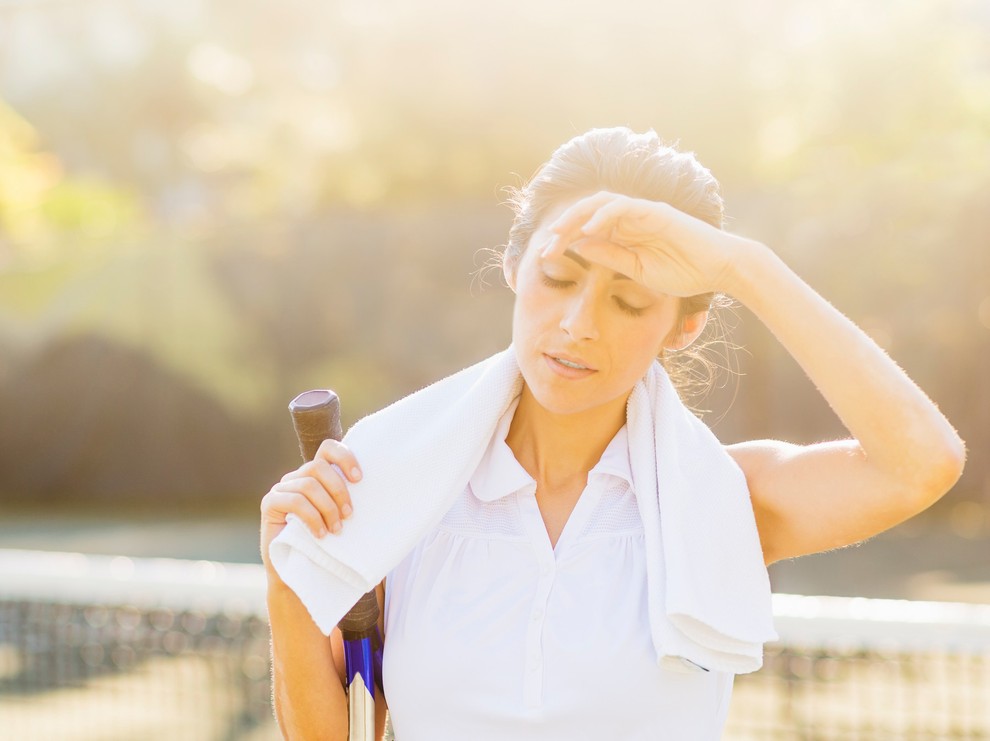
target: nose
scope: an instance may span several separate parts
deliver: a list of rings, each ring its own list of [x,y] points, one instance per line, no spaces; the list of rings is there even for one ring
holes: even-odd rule
[[[572,295],[567,304],[559,326],[574,340],[596,340],[599,336],[597,313],[598,308],[596,298],[590,286]]]

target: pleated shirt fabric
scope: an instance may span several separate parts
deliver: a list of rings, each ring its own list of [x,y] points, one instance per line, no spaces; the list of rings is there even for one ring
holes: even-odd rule
[[[682,671],[658,665],[648,618],[643,527],[631,482],[626,428],[622,427],[589,474],[587,483],[556,544],[552,548],[535,497],[536,484],[504,443],[518,400],[507,409],[476,472],[442,522],[386,577],[384,674],[385,690],[397,741],[573,741],[583,739],[715,741],[721,737],[731,693],[733,674],[687,667]]]

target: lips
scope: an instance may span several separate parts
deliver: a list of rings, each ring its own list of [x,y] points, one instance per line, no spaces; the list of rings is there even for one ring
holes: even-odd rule
[[[556,360],[558,363],[562,363],[569,368],[573,368],[577,370],[590,370],[592,369],[582,363],[578,363],[572,360],[567,360],[557,355],[551,355],[549,359]]]
[[[588,365],[587,361],[572,355],[561,353],[544,353],[544,357],[550,368],[558,374],[566,377],[575,378],[583,377],[596,372],[596,370]]]

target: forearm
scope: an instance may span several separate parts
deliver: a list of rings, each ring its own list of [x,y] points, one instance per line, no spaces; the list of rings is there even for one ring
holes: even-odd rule
[[[859,444],[869,464],[922,497],[938,497],[957,480],[964,457],[964,444],[937,407],[876,343],[796,275],[765,245],[749,242],[728,281],[726,291],[744,304],[764,323],[800,365]]]
[[[273,679],[273,697],[276,716],[284,738],[293,740],[328,739],[346,739],[348,734],[347,704],[344,689],[334,667],[330,640],[320,632],[297,596],[275,576],[270,574],[267,598],[272,641]]]

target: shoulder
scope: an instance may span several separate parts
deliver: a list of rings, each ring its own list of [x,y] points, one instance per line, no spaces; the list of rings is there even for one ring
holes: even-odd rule
[[[789,459],[801,450],[802,446],[777,440],[767,439],[747,441],[724,446],[725,450],[742,470],[748,481],[753,478],[772,474],[776,465]]]

